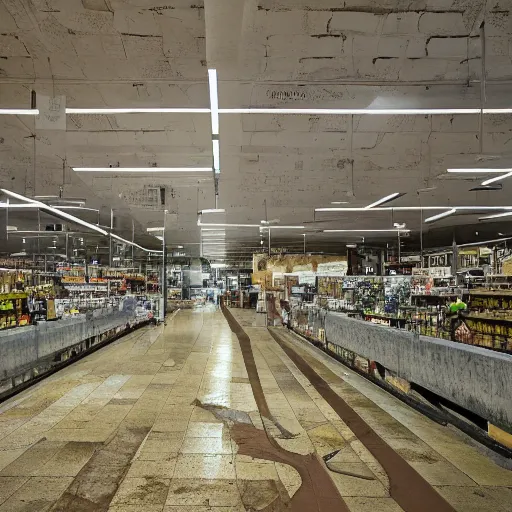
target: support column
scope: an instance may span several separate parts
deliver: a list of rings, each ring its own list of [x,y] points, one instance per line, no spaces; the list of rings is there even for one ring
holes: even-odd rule
[[[168,211],[166,209],[164,212],[164,217],[162,243],[162,287],[163,309],[163,313],[164,321],[167,313],[167,298],[168,294],[167,279],[167,260],[166,237],[166,219]]]

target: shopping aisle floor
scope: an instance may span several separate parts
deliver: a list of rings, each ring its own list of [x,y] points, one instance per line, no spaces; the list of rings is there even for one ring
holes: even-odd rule
[[[253,368],[247,371],[247,352],[242,353],[240,342],[219,310],[180,311],[163,326],[140,329],[63,370],[0,406],[0,512],[19,511],[206,512],[221,512],[251,510],[349,510],[355,512],[398,512],[402,509],[393,496],[388,476],[376,459],[283,351],[253,311],[230,310],[248,336],[258,378],[271,418],[261,417],[261,396],[254,394]],[[447,508],[462,512],[508,511],[512,502],[512,472],[502,469],[446,428],[435,424],[322,354],[283,333],[286,344],[302,356],[339,396],[432,488],[444,496]],[[299,454],[320,469],[312,478],[323,481],[326,498],[312,508],[296,498],[301,492],[300,467],[287,462],[286,453]],[[326,467],[319,457],[340,449]]]

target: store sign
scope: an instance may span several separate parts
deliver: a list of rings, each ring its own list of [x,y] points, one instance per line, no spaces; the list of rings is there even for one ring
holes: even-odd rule
[[[315,285],[316,283],[316,275],[314,272],[308,271],[303,271],[301,272],[296,272],[296,274],[299,278],[299,284],[308,284]]]
[[[401,258],[400,259],[402,263],[407,263],[420,262],[421,260],[421,259],[420,255],[411,255],[407,256],[401,256]]]
[[[451,276],[451,267],[432,267],[428,269],[430,277],[447,277]]]
[[[62,278],[62,283],[76,283],[78,284],[85,283],[85,278],[82,276],[67,276]]]
[[[70,291],[79,292],[107,292],[107,286],[100,285],[84,284],[82,285],[68,285],[64,286],[64,288]]]
[[[339,261],[335,262],[319,263],[317,267],[317,273],[320,274],[327,275],[327,274],[331,275],[335,274],[336,275],[346,275],[348,269],[348,265],[347,261]]]
[[[429,258],[429,267],[445,267],[449,266],[448,258],[448,254],[444,253],[446,254],[430,255]]]

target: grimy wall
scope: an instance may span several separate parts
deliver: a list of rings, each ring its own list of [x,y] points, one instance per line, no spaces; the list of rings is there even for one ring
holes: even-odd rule
[[[378,362],[404,379],[417,384],[479,415],[494,424],[510,431],[512,427],[512,356],[477,347],[429,337],[419,336],[411,332],[388,328],[334,313],[328,313],[325,319],[325,331],[327,342],[340,346],[370,360]]]

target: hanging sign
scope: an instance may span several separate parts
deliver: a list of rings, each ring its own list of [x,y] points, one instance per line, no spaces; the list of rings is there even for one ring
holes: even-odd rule
[[[299,284],[301,285],[306,284],[315,285],[316,283],[316,275],[314,272],[310,271],[303,271],[299,272],[296,272],[296,274],[299,278]]]
[[[446,253],[442,254],[432,255],[429,255],[429,267],[445,267],[449,266],[448,257],[449,255]]]
[[[35,123],[36,129],[49,130],[66,130],[66,96],[57,96],[51,97],[39,94],[37,96],[37,107],[39,111],[39,115],[36,116]]]
[[[327,274],[346,275],[348,269],[348,265],[347,261],[337,261],[333,262],[319,263],[317,266],[317,273],[325,275]]]

